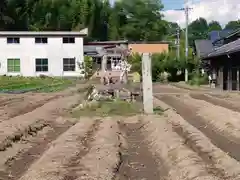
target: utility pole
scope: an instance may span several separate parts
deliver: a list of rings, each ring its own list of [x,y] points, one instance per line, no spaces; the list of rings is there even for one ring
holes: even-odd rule
[[[181,58],[180,57],[180,28],[177,28],[177,39],[176,43],[177,47],[177,59]]]
[[[185,29],[185,61],[187,65],[188,62],[188,54],[189,50],[188,45],[189,47],[188,42],[188,31],[189,15],[189,10],[193,8],[189,8],[188,4],[188,0],[185,0],[185,7],[180,9],[176,9],[176,10],[180,10],[183,11],[184,9],[185,15],[186,26]],[[188,82],[188,70],[186,66],[185,71],[185,82]]]
[[[188,60],[188,29],[189,13],[188,0],[185,0],[185,9],[184,7],[185,13],[186,22],[185,33],[185,52],[186,64],[187,66]],[[188,70],[186,65],[185,72],[185,82],[188,82]]]

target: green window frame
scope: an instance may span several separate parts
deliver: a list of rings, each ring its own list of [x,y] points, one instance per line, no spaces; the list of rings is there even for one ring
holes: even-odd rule
[[[10,58],[8,59],[7,60],[7,68],[8,72],[20,72],[20,59],[16,58]]]
[[[36,58],[35,61],[36,65],[35,63],[36,72],[48,72],[48,59],[46,58]]]

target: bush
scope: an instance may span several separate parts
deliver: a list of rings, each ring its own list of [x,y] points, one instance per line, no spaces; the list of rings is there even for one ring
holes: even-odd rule
[[[203,75],[199,73],[199,71],[194,70],[190,75],[190,79],[189,84],[192,85],[199,86],[204,84],[208,84],[208,78],[206,74]]]
[[[152,55],[152,81],[155,82],[161,81],[162,82],[171,81],[175,81],[173,82],[184,80],[184,73],[183,73],[186,66],[187,66],[190,71],[192,71],[192,69],[198,69],[199,64],[198,60],[191,57],[189,57],[188,62],[188,64],[186,64],[185,58],[186,57],[182,56],[178,59],[177,60],[176,53],[177,52],[171,51],[167,53],[156,53]],[[139,72],[141,75],[141,70],[142,66],[141,57],[139,54],[135,53],[130,56],[128,60],[129,62],[132,66],[131,71],[135,72]],[[201,81],[205,82],[204,78],[197,77],[196,78],[194,74],[194,83],[200,83]],[[165,74],[168,74],[167,79],[166,78]],[[200,79],[200,82],[196,82],[199,81]]]
[[[84,56],[84,69],[85,77],[86,79],[90,78],[93,74],[93,61],[92,57],[88,56]]]

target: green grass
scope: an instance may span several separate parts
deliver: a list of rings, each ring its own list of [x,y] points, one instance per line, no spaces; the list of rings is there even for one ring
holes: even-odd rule
[[[82,116],[124,116],[132,116],[138,114],[142,112],[140,105],[136,103],[129,102],[118,100],[114,101],[108,100],[110,101],[100,101],[86,106],[82,108],[79,108],[72,112],[72,116],[76,118],[78,118]]]
[[[68,79],[59,78],[43,77],[45,78],[37,77],[22,77],[18,76],[14,77],[2,76],[0,78],[0,91],[12,91],[23,90],[36,89],[36,91],[41,92],[49,92],[58,91],[63,89],[69,86],[73,83],[73,81]]]
[[[155,107],[153,109],[154,114],[162,115],[164,112],[164,110],[159,106]]]

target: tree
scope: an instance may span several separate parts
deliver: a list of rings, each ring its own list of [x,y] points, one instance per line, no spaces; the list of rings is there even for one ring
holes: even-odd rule
[[[192,22],[189,26],[189,44],[192,48],[194,44],[194,41],[197,39],[207,39],[208,35],[208,31],[209,27],[207,22],[206,19],[202,18],[200,18]]]
[[[130,0],[132,1],[127,0],[123,0],[121,1],[123,8],[123,12],[124,14],[127,18],[127,22],[123,26],[123,35],[126,39],[134,41],[142,41],[157,40],[161,40],[167,29],[166,25],[162,20],[163,16],[160,11],[161,10],[163,9],[163,6],[159,0]]]
[[[240,20],[236,20],[238,21],[231,21],[227,23],[224,29],[235,30],[239,28],[240,28]]]
[[[1,0],[0,3],[0,30],[4,30],[6,28],[6,24],[7,24],[13,20],[8,16],[7,15],[7,9],[8,1],[6,0]]]
[[[218,31],[223,29],[222,28],[219,22],[217,21],[211,21],[208,25],[208,32],[214,31]]]

